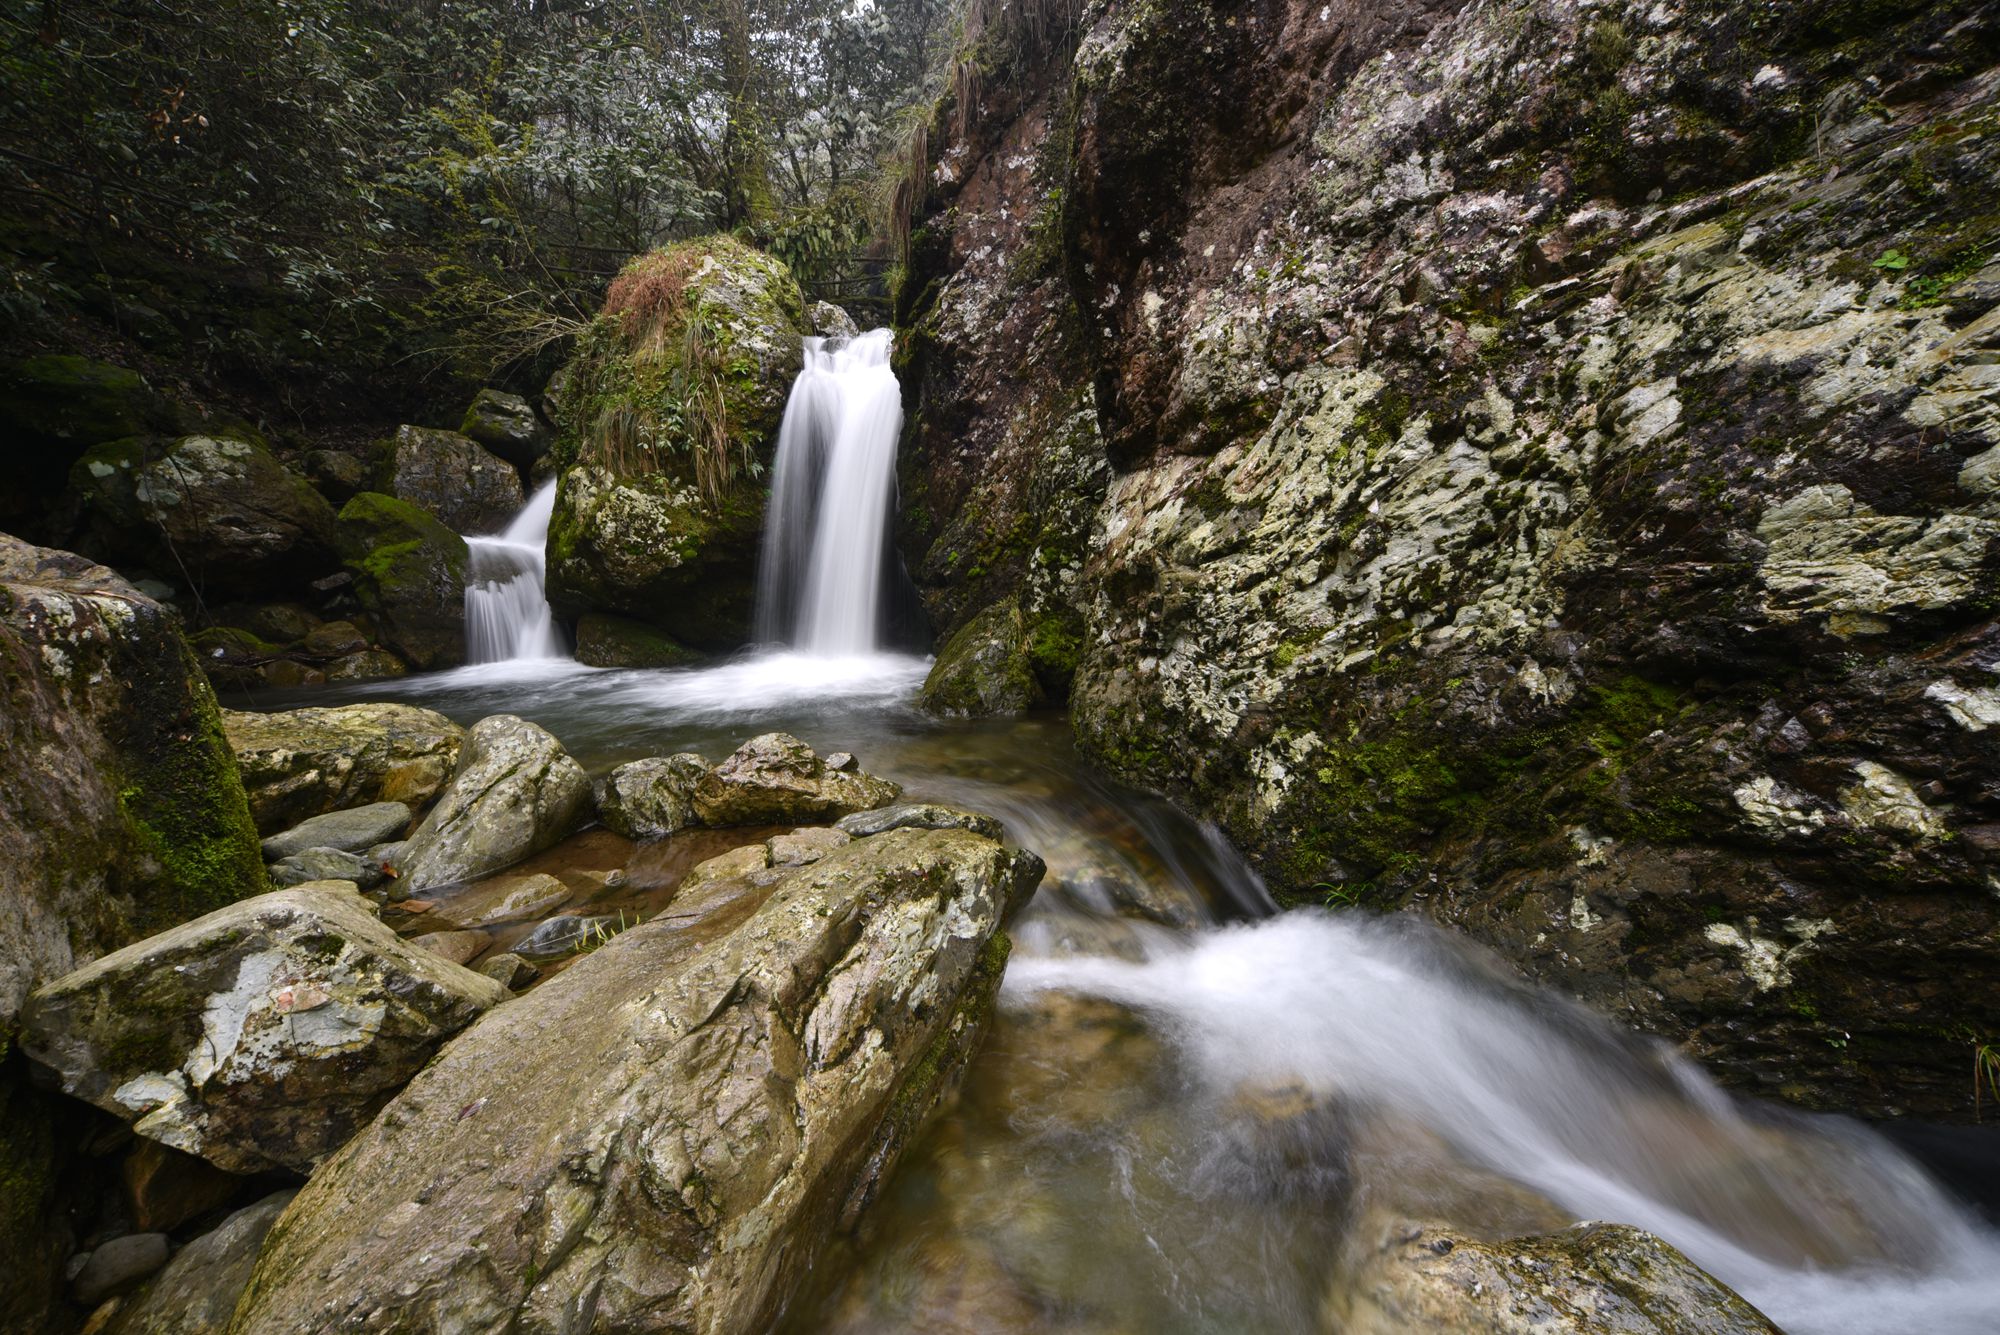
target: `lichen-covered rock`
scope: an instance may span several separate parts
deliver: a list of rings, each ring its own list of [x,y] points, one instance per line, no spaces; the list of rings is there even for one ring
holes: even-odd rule
[[[468,409],[460,428],[462,434],[523,472],[532,468],[554,442],[554,435],[536,414],[532,406],[521,396],[490,388],[479,390]]]
[[[186,1244],[145,1288],[121,1304],[101,1331],[103,1335],[225,1335],[237,1304],[249,1280],[264,1239],[296,1193],[281,1191],[229,1215],[218,1227]]]
[[[1006,953],[1001,920],[1032,891],[1039,862],[966,832],[904,831],[854,843],[765,887],[723,879],[677,901],[674,917],[637,925],[480,1022],[436,1060],[374,1124],[316,1174],[272,1233],[236,1319],[236,1335],[323,1328],[368,1332],[451,1327],[546,1332],[572,1329],[580,1310],[601,1328],[730,1331],[768,1328],[827,1241],[872,1202],[908,1140],[954,1084],[983,1032]]]
[[[349,882],[324,882],[272,892],[243,901],[112,953],[35,991],[22,1013],[21,1047],[60,1076],[65,1091],[133,1123],[133,1130],[235,1172],[308,1171],[360,1126],[453,1034],[506,994],[495,982],[421,952],[384,927]]]
[[[765,488],[758,479],[767,466],[789,388],[801,364],[805,319],[797,286],[783,262],[724,236],[686,242],[633,260],[612,286],[603,314],[587,330],[563,378],[557,455],[566,465],[551,522],[548,549],[548,600],[564,617],[604,611],[657,625],[681,643],[712,651],[738,648],[750,639]]]
[[[576,628],[574,658],[585,665],[607,668],[671,668],[692,666],[705,661],[705,655],[690,649],[656,627],[625,617],[593,612],[579,616]]]
[[[681,753],[674,756],[644,759],[617,766],[597,787],[598,814],[603,825],[631,839],[660,839],[698,822],[694,809],[694,788],[710,769],[706,760],[695,753]]]
[[[548,599],[559,615],[583,617],[593,612],[610,613],[658,627],[671,640],[703,650],[725,652],[748,643],[753,623],[764,498],[761,489],[745,483],[710,502],[695,485],[665,473],[622,475],[588,463],[562,474],[548,539]]]
[[[335,811],[313,817],[262,841],[261,850],[266,860],[275,861],[307,849],[324,848],[358,852],[401,837],[413,817],[412,807],[402,802],[381,801]]]
[[[1010,600],[987,609],[964,624],[940,651],[922,687],[920,698],[925,710],[947,716],[983,716],[1022,712],[1044,701],[1027,652],[1025,623],[1018,603]]]
[[[180,577],[182,571],[198,580],[209,594],[233,595],[292,590],[339,568],[333,509],[309,483],[279,462],[261,440],[245,435],[187,435],[160,448],[141,438],[98,445],[78,460],[71,471],[72,489],[82,498],[94,550]]]
[[[5,1034],[29,990],[105,952],[267,888],[241,781],[225,740],[215,700],[169,612],[100,565],[0,535],[0,862],[0,1034]]]
[[[380,491],[426,511],[451,530],[461,534],[498,532],[521,509],[525,497],[517,468],[473,439],[455,432],[403,425],[381,445],[377,479]]]
[[[343,561],[353,577],[355,594],[379,624],[382,637],[402,655],[421,668],[432,669],[458,665],[465,660],[464,596],[470,555],[462,537],[425,510],[389,495],[365,491],[349,501],[339,513],[339,536]]]
[[[698,778],[694,789],[693,808],[701,822],[708,825],[788,824],[835,819],[890,803],[902,792],[897,784],[857,770],[834,770],[803,741],[784,733],[770,733],[746,741],[732,755]]]
[[[807,310],[808,323],[813,334],[823,337],[836,338],[855,338],[862,332],[854,317],[843,308],[830,302],[819,300],[811,303]]]
[[[1999,570],[2000,383],[1993,376],[1996,223],[1983,185],[2000,167],[1993,25],[1944,6],[1857,15],[1818,3],[1725,17],[1702,7],[1540,0],[1396,11],[1294,5],[1239,23],[1210,5],[1116,1],[1084,10],[1072,45],[989,31],[981,103],[940,116],[899,308],[900,374],[916,405],[901,489],[913,574],[941,630],[1017,596],[1039,681],[1073,671],[1073,722],[1087,756],[1223,822],[1283,897],[1411,906],[1467,928],[1549,983],[1677,1039],[1727,1077],[1809,1104],[1969,1117],[1962,1033],[2000,1029],[2000,959],[1962,948],[2000,930],[2000,758],[1982,715],[2000,669],[1992,592]]]
[[[459,768],[424,821],[411,836],[399,870],[402,887],[411,895],[486,877],[560,841],[587,814],[592,796],[587,774],[551,734],[536,725],[508,714],[483,719],[467,732]]]
[[[1586,1222],[1553,1234],[1494,1242],[1480,1242],[1435,1228],[1395,1227],[1357,1275],[1345,1276],[1328,1302],[1326,1315],[1331,1327],[1358,1335],[1393,1335],[1416,1330],[1490,1332],[1503,1335],[1778,1335],[1778,1328],[1741,1297],[1660,1238],[1627,1226]]]
[[[308,452],[305,458],[305,475],[335,507],[343,505],[355,495],[368,489],[370,467],[361,457],[343,450],[317,449]]]
[[[439,712],[401,704],[358,704],[267,713],[225,711],[221,718],[259,831],[273,834],[323,814],[392,800],[419,809],[441,792],[456,770],[466,732]]]
[[[769,865],[773,867],[795,867],[817,861],[851,842],[853,836],[833,827],[807,827],[771,837],[765,844]]]

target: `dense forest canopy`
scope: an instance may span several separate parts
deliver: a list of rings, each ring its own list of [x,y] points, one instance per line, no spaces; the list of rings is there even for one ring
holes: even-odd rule
[[[525,0],[521,3],[363,0],[171,0],[47,3],[0,14],[0,223],[10,235],[1,298],[18,329],[92,310],[159,353],[269,373],[286,364],[455,363],[472,375],[527,356],[590,310],[624,257],[682,236],[735,228],[792,261],[810,290],[868,296],[867,242],[879,231],[879,163],[905,129],[952,40],[952,0]]]

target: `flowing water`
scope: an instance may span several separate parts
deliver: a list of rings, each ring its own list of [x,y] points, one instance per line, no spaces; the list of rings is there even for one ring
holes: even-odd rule
[[[555,501],[556,483],[552,480],[537,491],[507,528],[497,535],[466,535],[469,558],[468,583],[465,593],[468,663],[484,664],[526,659],[559,659],[567,653],[567,645],[545,597],[545,552],[547,535]]]
[[[911,1148],[860,1238],[838,1240],[789,1318],[795,1332],[1336,1332],[1386,1229],[1414,1219],[1490,1240],[1555,1229],[1585,1217],[1634,1224],[1665,1236],[1793,1332],[1986,1332],[2000,1325],[2000,1240],[1876,1132],[1840,1118],[1813,1118],[1735,1099],[1670,1050],[1525,983],[1506,966],[1447,932],[1405,919],[1277,909],[1254,874],[1215,832],[1087,770],[1057,716],[978,722],[932,720],[912,706],[928,660],[875,651],[859,544],[820,546],[854,512],[831,509],[836,494],[887,498],[873,447],[848,436],[864,416],[894,440],[862,339],[852,360],[815,348],[792,408],[818,425],[786,429],[799,491],[774,502],[792,534],[770,549],[808,600],[822,597],[822,556],[842,564],[839,622],[803,615],[787,626],[796,647],[694,671],[595,671],[558,657],[520,657],[446,673],[255,699],[257,709],[384,697],[428,705],[467,723],[503,711],[541,722],[595,774],[628,759],[692,749],[717,759],[750,734],[781,728],[902,782],[909,796],[988,810],[1049,863],[1049,876],[1019,918],[993,1035],[971,1066],[963,1095]],[[696,832],[640,847],[596,830],[536,859],[602,910],[657,912],[688,865],[756,832]],[[629,872],[609,899],[605,870]],[[808,556],[786,544],[811,530]],[[501,931],[495,950],[532,926]]]
[[[891,332],[882,328],[848,340],[806,339],[804,366],[790,396],[780,432],[760,578],[759,642],[789,645],[820,656],[850,656],[872,652],[880,641],[897,442],[901,426],[900,390],[890,366]]]

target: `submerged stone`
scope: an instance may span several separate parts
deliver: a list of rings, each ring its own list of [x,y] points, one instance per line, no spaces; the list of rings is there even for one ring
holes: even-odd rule
[[[998,841],[1002,836],[1002,823],[989,816],[938,803],[905,803],[852,814],[841,818],[835,828],[855,837],[866,837],[901,828],[945,829],[950,828],[964,829]]]

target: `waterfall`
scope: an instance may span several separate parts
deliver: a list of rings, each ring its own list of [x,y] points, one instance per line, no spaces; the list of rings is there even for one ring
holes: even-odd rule
[[[465,537],[470,558],[465,606],[468,663],[476,664],[525,659],[544,659],[565,657],[568,649],[545,598],[545,546],[557,485],[553,480],[540,488],[500,535]]]
[[[808,654],[823,657],[867,655],[880,649],[896,452],[902,417],[899,387],[889,363],[892,332],[882,328],[846,341],[806,338],[804,366],[792,390],[782,423],[761,563],[757,634],[764,644],[788,644]]]

